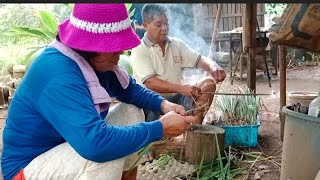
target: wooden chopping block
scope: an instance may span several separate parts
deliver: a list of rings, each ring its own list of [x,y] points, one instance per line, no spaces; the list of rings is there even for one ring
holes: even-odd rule
[[[222,128],[216,126],[210,125],[205,125],[195,124],[192,129],[187,132],[186,138],[185,153],[185,157],[186,161],[190,164],[200,164],[203,156],[203,162],[209,162],[215,159],[217,155],[217,146],[215,137],[215,133],[217,136],[220,152],[222,155],[224,148],[225,134],[225,130]]]

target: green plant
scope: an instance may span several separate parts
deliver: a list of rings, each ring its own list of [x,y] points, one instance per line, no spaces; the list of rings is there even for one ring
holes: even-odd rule
[[[171,159],[173,159],[173,157],[167,154],[161,154],[159,158],[154,160],[153,162],[146,166],[146,167],[147,170],[151,170],[155,171],[160,168],[163,169],[164,169]]]
[[[125,3],[126,9],[128,10],[129,14],[129,18],[131,19],[135,12],[135,8],[130,11],[131,6],[132,8],[132,3]]]
[[[52,10],[54,13],[58,15],[59,16],[56,16],[58,22],[62,22],[70,17],[71,12],[74,6],[74,4],[66,3],[59,4],[61,3],[57,4],[53,4]]]
[[[29,52],[24,58],[24,63],[26,64],[30,64],[31,62],[43,49],[45,47],[54,39],[57,33],[57,30],[58,22],[56,18],[56,14],[53,11],[49,10],[39,10],[35,12],[40,22],[40,26],[39,27],[35,27],[17,26],[10,29],[4,33],[5,36],[10,37],[18,38],[22,41],[29,42],[27,43],[38,44],[36,45],[32,45],[26,48],[30,51]]]
[[[266,3],[265,5],[266,13],[270,15],[276,16],[280,16],[285,8],[287,4],[285,3]]]
[[[2,36],[8,38],[19,39],[19,42],[26,45],[25,49],[29,52],[25,54],[23,59],[20,63],[29,65],[40,53],[48,44],[54,40],[57,34],[57,28],[60,21],[64,20],[67,13],[71,12],[72,8],[73,8],[74,4],[57,4],[51,9],[45,9],[34,11],[36,12],[35,17],[40,22],[38,26],[33,26],[35,25],[30,26],[20,25],[11,27],[6,29]],[[131,65],[124,61],[127,70],[129,71],[128,74],[133,74],[130,71]],[[125,4],[128,12],[132,5],[130,2],[129,4]],[[129,12],[129,17],[132,17],[136,9]],[[130,54],[126,50],[125,53]]]
[[[39,22],[37,18],[37,17],[34,16],[35,6],[28,4],[1,4],[0,11],[0,25],[1,23],[0,29],[2,33],[0,33],[0,45],[2,46],[6,46],[14,44],[21,44],[17,38],[7,37],[2,34],[7,31],[11,28],[17,26],[24,26],[35,27],[39,26]]]
[[[138,151],[138,157],[132,166],[129,170],[130,171],[132,171],[138,164],[144,154],[148,151],[150,151],[151,147],[152,147],[153,143],[150,143],[150,144],[142,148]]]
[[[124,68],[127,73],[131,76],[133,75],[133,71],[130,61],[130,57],[127,55],[122,54],[121,56],[120,54],[120,57],[119,64]]]
[[[126,9],[128,10],[129,16],[129,17],[131,20],[133,28],[135,28],[135,24],[133,23],[134,21],[132,18],[134,14],[136,9],[134,8],[131,10],[130,10],[133,4],[131,3],[125,3]],[[131,52],[130,50],[126,50],[123,52],[123,56],[124,55],[130,56]],[[127,71],[128,74],[131,75],[132,75],[132,72],[131,72],[131,73]],[[132,71],[132,69],[130,64],[129,63],[130,67],[131,71]]]
[[[202,160],[199,165],[196,166],[198,170],[197,173],[197,179],[204,180],[229,180],[241,173],[246,169],[242,168],[239,168],[234,165],[237,160],[238,160],[237,156],[233,153],[231,152],[231,148],[229,145],[228,152],[225,152],[225,157],[222,157],[221,153],[220,152],[219,145],[216,133],[215,138],[217,155],[217,159],[213,160],[214,161],[204,163],[202,158]]]
[[[219,114],[219,120],[225,125],[236,125],[255,124],[257,119],[257,117],[261,104],[261,98],[258,96],[251,95],[241,96],[233,96],[224,95],[220,96],[216,96],[215,99],[214,105],[217,110]],[[241,88],[237,86],[235,87],[237,88],[231,88],[227,91],[230,93],[249,94],[255,94],[247,87]]]

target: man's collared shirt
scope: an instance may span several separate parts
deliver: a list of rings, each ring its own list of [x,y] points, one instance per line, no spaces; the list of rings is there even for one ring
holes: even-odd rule
[[[181,84],[182,72],[182,68],[190,67],[196,67],[201,55],[200,53],[190,48],[186,43],[181,40],[177,38],[171,37],[167,37],[166,42],[165,49],[164,53],[159,45],[154,43],[148,38],[146,32],[140,45],[132,50],[131,56],[131,60],[133,71],[133,76],[138,82],[142,84],[149,78],[155,76],[160,79],[173,83]]]

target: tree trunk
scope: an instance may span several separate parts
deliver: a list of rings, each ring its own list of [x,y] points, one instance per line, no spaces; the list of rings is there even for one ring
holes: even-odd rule
[[[193,125],[193,126],[192,130],[188,131],[187,133],[185,149],[185,157],[187,162],[191,164],[200,164],[203,157],[203,162],[207,162],[211,161],[215,159],[217,155],[217,146],[215,136],[216,133],[217,135],[218,143],[221,154],[223,152],[224,146],[225,130],[221,128],[215,126],[209,125],[200,125],[196,124],[198,125]]]

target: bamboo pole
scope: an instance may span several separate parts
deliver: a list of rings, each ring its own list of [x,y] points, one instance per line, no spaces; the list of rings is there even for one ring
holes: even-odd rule
[[[216,49],[215,47],[213,51],[213,45],[214,45],[216,41],[217,31],[219,28],[219,24],[222,10],[223,6],[223,4],[219,3],[218,6],[218,8],[215,21],[214,28],[212,35],[209,51],[208,57],[212,58],[212,52],[215,52],[216,50]]]
[[[261,93],[227,93],[211,92],[197,92],[200,94],[209,94],[220,95],[224,95],[239,96],[251,96],[266,95],[270,96],[273,94]]]
[[[282,107],[286,105],[286,57],[287,51],[285,47],[283,46],[279,46],[279,62],[280,80],[280,109],[279,113],[280,123],[280,137],[282,142],[283,140],[284,132],[285,120],[285,116],[283,112],[282,111]]]

